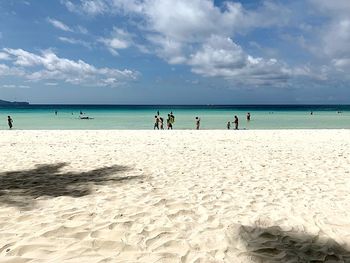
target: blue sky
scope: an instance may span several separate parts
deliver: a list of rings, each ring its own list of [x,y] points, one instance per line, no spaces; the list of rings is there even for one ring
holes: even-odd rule
[[[181,0],[29,0],[8,0],[0,2],[0,99],[11,100],[24,100],[33,103],[179,104],[295,104],[350,103],[350,0],[300,0],[288,1],[266,0],[257,1]]]

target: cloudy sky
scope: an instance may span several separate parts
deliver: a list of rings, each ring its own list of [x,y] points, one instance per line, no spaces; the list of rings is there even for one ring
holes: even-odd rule
[[[0,99],[13,100],[23,100],[34,103],[167,104],[321,104],[350,103],[350,0],[231,0],[225,1],[211,0],[7,0],[0,2]]]

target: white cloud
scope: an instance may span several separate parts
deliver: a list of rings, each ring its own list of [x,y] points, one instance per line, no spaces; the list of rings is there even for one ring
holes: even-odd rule
[[[84,35],[88,34],[88,30],[84,27],[80,25],[79,24],[76,28],[76,32],[78,32],[82,34],[86,34]]]
[[[73,30],[68,26],[62,22],[58,20],[49,18],[47,18],[47,21],[53,26],[58,29],[68,32],[73,32]]]
[[[323,46],[323,50],[324,54],[331,58],[333,60],[337,60],[342,61],[345,59],[350,59],[350,15],[348,19],[337,19],[336,21],[332,21],[329,25],[325,27],[323,33],[321,37]],[[344,65],[344,63],[336,63],[336,66]]]
[[[152,53],[165,60],[170,64],[179,64],[188,65],[194,73],[209,77],[219,77],[231,81],[248,85],[283,85],[294,77],[326,79],[326,73],[317,75],[318,70],[313,70],[308,67],[289,66],[280,59],[275,59],[276,52],[270,48],[269,50],[256,46],[255,50],[266,57],[253,56],[235,41],[238,35],[248,34],[250,30],[262,28],[281,28],[296,19],[288,5],[282,5],[280,1],[264,0],[254,9],[247,8],[237,1],[225,1],[218,7],[213,0],[97,0],[84,0],[76,1],[60,0],[70,11],[93,16],[112,14],[126,17],[137,26],[136,31],[140,32],[140,36],[133,36],[125,37],[114,29],[110,36],[99,40],[114,54],[118,54],[118,50],[127,48],[131,46],[139,47],[142,52]],[[308,23],[303,23],[301,27],[299,23],[297,28],[304,30],[312,28]],[[345,37],[343,42],[332,45],[339,45],[338,49],[343,49],[344,43],[350,43]],[[347,63],[334,61],[334,65]],[[325,4],[326,0],[319,0]],[[338,25],[337,30],[342,30]],[[344,0],[338,0],[344,4]],[[327,42],[325,37],[323,43]],[[142,41],[142,45],[138,44]]]
[[[59,40],[63,42],[75,45],[80,45],[85,47],[91,49],[91,44],[88,42],[81,40],[69,37],[64,37],[60,36],[62,37],[58,37]]]
[[[22,69],[14,67],[9,67],[9,66],[4,64],[0,64],[0,76],[17,76],[21,77],[25,75],[24,71]]]
[[[15,88],[26,89],[30,88],[30,86],[24,85],[19,85],[9,84],[5,84],[1,86],[0,87],[1,88],[11,89]]]
[[[68,32],[80,33],[81,34],[86,35],[88,34],[88,30],[84,27],[80,25],[79,25],[72,27],[71,27],[67,25],[61,21],[57,20],[58,19],[47,18],[47,21],[53,26],[58,29]]]
[[[89,86],[117,86],[129,81],[135,80],[138,76],[138,72],[126,69],[122,70],[111,68],[98,68],[81,60],[76,61],[59,57],[50,50],[46,50],[39,54],[31,53],[21,49],[11,49],[7,48],[3,50],[10,56],[13,65],[11,67],[0,64],[0,75],[14,75],[21,76],[31,81],[54,80],[60,80],[68,83]]]
[[[47,86],[56,86],[59,84],[55,82],[48,82],[44,84]]]
[[[186,61],[186,57],[185,50],[186,45],[183,43],[167,37],[159,35],[150,35],[146,37],[155,47],[154,51],[158,56],[167,61],[171,64],[180,64],[185,62]]]
[[[350,12],[350,2],[347,0],[338,0],[334,1],[324,0],[309,0],[314,6],[316,8],[322,12],[326,15],[348,16]]]
[[[290,14],[282,7],[271,2],[266,2],[254,11],[244,9],[240,3],[229,1],[225,2],[222,7],[215,6],[213,1],[207,0],[179,0],[175,1],[169,0],[145,0],[141,1],[135,0],[128,1],[120,0],[116,0],[111,2],[107,2],[111,5],[108,11],[115,12],[122,12],[136,16],[143,21],[143,26],[139,29],[145,32],[146,37],[151,47],[147,50],[153,50],[154,53],[171,64],[180,64],[185,63],[189,54],[200,45],[206,42],[211,36],[215,35],[223,37],[228,37],[247,30],[258,27],[268,27],[274,25],[281,25],[286,23]]]
[[[338,59],[333,59],[332,62],[335,66],[336,67],[339,69],[348,68],[350,68],[350,58],[340,58]]]
[[[319,19],[322,18],[321,23],[317,28],[317,30],[313,30],[312,39],[308,39],[304,45],[305,47],[318,56],[330,62],[329,65],[334,67],[339,70],[349,69],[350,53],[350,1],[346,0],[329,1],[325,0],[309,0]]]
[[[241,47],[236,44],[229,38],[225,38],[218,36],[212,36],[200,49],[191,55],[188,64],[192,66],[192,72],[205,76],[214,77],[221,77],[239,83],[243,83],[246,85],[280,85],[284,83],[292,76],[292,72],[283,63],[279,62],[275,59],[267,59],[253,57],[245,53]]]
[[[118,51],[117,50],[121,49],[125,49],[133,45],[132,35],[125,31],[121,29],[114,27],[110,37],[108,38],[100,38],[99,41],[102,42],[113,55],[118,55]]]
[[[61,0],[61,3],[63,3],[69,11],[78,13],[82,13],[94,16],[95,15],[102,14],[108,11],[108,4],[106,4],[106,1],[102,0],[87,0],[81,1],[79,5],[67,0]]]
[[[0,60],[9,60],[10,59],[8,54],[3,52],[0,52]]]
[[[2,88],[16,88],[16,85],[12,84],[6,84],[2,85]]]

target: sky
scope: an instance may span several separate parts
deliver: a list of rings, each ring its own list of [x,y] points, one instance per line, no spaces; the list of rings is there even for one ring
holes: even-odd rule
[[[225,1],[215,0],[0,0],[0,99],[43,104],[237,104],[350,104],[350,0],[231,0]]]

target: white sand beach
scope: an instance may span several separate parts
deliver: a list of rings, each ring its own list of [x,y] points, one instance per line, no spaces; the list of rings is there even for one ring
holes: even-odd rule
[[[311,262],[350,262],[350,180],[350,130],[291,130],[269,131],[13,131],[0,131],[0,262],[194,262]]]

